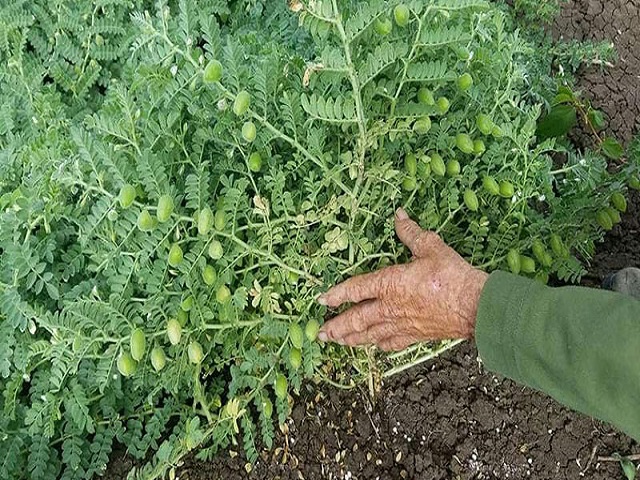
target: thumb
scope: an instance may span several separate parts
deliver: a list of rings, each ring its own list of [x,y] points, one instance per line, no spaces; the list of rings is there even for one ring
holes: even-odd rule
[[[396,211],[395,220],[395,227],[397,235],[401,242],[408,247],[414,256],[419,258],[427,256],[430,251],[437,245],[440,240],[437,234],[423,230],[417,223],[410,219],[408,215],[404,209],[400,208]]]

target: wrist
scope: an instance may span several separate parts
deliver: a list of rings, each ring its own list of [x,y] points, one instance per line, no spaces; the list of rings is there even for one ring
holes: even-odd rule
[[[466,304],[467,306],[463,320],[463,332],[464,338],[469,339],[474,338],[480,299],[489,275],[482,271],[475,269],[468,275],[462,294],[467,298]]]

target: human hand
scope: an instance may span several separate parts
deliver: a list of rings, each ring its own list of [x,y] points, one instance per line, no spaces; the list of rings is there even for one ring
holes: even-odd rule
[[[395,222],[396,232],[401,241],[410,249],[414,257],[410,263],[385,268],[376,272],[351,278],[331,289],[319,297],[318,302],[334,309],[345,303],[356,304],[343,313],[325,323],[320,332],[319,339],[323,341],[333,341],[343,345],[357,346],[373,344],[386,351],[401,350],[417,342],[432,340],[473,338],[479,298],[488,275],[472,266],[443,242],[437,234],[422,230],[401,208],[396,212]]]

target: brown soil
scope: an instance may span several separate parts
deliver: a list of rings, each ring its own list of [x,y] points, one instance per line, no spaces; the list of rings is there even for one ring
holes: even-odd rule
[[[292,417],[272,452],[264,452],[249,475],[245,470],[245,461],[239,451],[226,452],[207,464],[189,459],[178,473],[181,480],[297,479],[392,480],[404,478],[432,480],[511,479],[576,479],[609,480],[623,478],[618,464],[598,461],[600,455],[640,452],[640,447],[627,437],[600,423],[566,409],[547,397],[481,370],[474,345],[468,344],[432,362],[390,380],[374,406],[370,406],[365,392],[344,392],[326,387],[320,392],[309,392],[297,400]],[[595,66],[581,73],[581,86],[596,106],[608,113],[611,133],[625,141],[631,140],[636,120],[640,117],[640,0],[569,0],[553,30],[568,39],[613,39],[620,56],[618,66],[603,71]],[[640,195],[635,195],[623,223],[612,232],[594,260],[588,280],[592,284],[599,283],[608,272],[630,265],[640,266]],[[131,466],[119,459],[110,471],[113,479]]]
[[[630,141],[640,125],[640,44],[638,38],[640,27],[640,0],[568,0],[553,28],[554,37],[570,40],[612,41],[619,56],[618,60],[613,68],[603,69],[595,66],[580,73],[580,87],[593,103],[607,114],[609,121],[607,132],[624,142]]]
[[[446,355],[433,363],[393,379],[386,387],[372,411],[368,411],[365,396],[358,392],[343,393],[326,389],[319,402],[300,400],[294,409],[293,416],[276,452],[265,453],[249,476],[245,471],[243,457],[224,454],[210,463],[188,462],[180,473],[180,478],[192,480],[288,479],[358,479],[369,480],[422,479],[426,480],[517,479],[576,479],[609,480],[621,477],[617,464],[597,462],[597,457],[616,451],[629,452],[635,447],[632,441],[599,423],[568,411],[547,397],[482,371],[476,359],[477,353],[473,345],[466,345],[454,353]]]

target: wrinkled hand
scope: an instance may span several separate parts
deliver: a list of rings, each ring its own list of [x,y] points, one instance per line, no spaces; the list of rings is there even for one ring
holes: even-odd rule
[[[343,345],[357,346],[374,344],[386,351],[403,349],[417,342],[431,340],[473,338],[478,303],[487,275],[473,267],[443,242],[436,233],[423,231],[401,208],[396,213],[395,223],[397,236],[412,252],[414,259],[408,264],[389,267],[376,272],[352,278],[334,287],[319,297],[318,302],[334,309],[345,303],[354,303],[352,307],[326,323],[320,331],[319,338],[323,341],[333,341]]]

